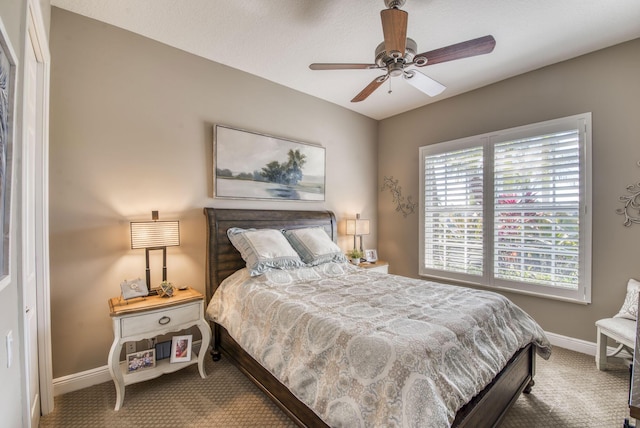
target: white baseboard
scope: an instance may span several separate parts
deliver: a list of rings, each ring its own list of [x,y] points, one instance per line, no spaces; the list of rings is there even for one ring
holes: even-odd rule
[[[53,384],[54,396],[56,396],[82,389],[112,380],[107,365],[97,368],[53,379]]]
[[[545,332],[548,338],[552,345],[593,356],[595,357],[597,348],[595,342],[590,342],[570,337],[557,334],[550,332]]]
[[[112,380],[107,365],[101,367],[62,377],[53,380],[54,396],[82,389]],[[593,356],[595,357],[597,347],[596,343],[557,334],[549,332],[545,332],[552,345]],[[613,352],[614,348],[609,346],[609,352]]]
[[[549,332],[544,332],[553,346],[557,346],[562,348],[596,357],[597,347],[596,343],[557,334]],[[623,358],[632,358],[633,356],[623,351],[619,356]],[[614,352],[616,348],[614,347],[608,346],[607,353],[610,354]]]

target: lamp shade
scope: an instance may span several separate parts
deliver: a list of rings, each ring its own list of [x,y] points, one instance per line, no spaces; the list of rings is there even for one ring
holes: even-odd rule
[[[368,220],[360,219],[359,213],[356,219],[350,219],[346,220],[346,234],[349,235],[357,235],[355,236],[368,235],[370,232],[370,221]]]
[[[355,232],[356,235],[368,235],[370,232],[370,224],[369,220],[362,220],[356,219]]]
[[[145,222],[130,222],[131,234],[131,249],[150,248],[155,248],[173,246],[180,246],[179,221],[149,221]]]

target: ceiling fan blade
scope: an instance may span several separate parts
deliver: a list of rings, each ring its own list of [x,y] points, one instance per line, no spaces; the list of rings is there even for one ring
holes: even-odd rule
[[[416,70],[411,70],[406,72],[403,76],[406,81],[410,84],[426,94],[432,97],[436,96],[443,92],[446,87],[433,79]]]
[[[482,37],[466,41],[430,51],[416,55],[413,61],[416,66],[421,66],[432,65],[440,63],[470,57],[485,54],[492,52],[495,46],[496,42],[492,35]]]
[[[383,83],[389,78],[389,74],[380,76],[375,79],[368,85],[358,94],[350,102],[359,102],[364,100],[370,95]]]
[[[381,11],[381,17],[384,36],[385,50],[390,57],[394,58],[401,58],[405,55],[408,14],[407,12],[399,9],[391,8],[393,9],[386,9]]]
[[[312,70],[328,70],[361,69],[376,69],[381,68],[375,64],[368,64],[346,63],[313,63],[308,66]]]

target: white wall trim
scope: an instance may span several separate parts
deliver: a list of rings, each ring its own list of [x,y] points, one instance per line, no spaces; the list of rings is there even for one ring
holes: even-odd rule
[[[590,342],[549,332],[545,332],[552,345],[577,352],[589,355],[595,357],[597,348],[596,342]],[[616,348],[609,346],[607,353],[613,353]],[[620,356],[625,357],[624,352]],[[627,356],[632,358],[632,355]]]
[[[590,355],[595,357],[596,353],[596,343],[557,334],[550,332],[545,332],[549,340],[553,346],[556,346],[585,354]]]
[[[54,396],[55,396],[79,390],[95,385],[106,382],[111,380],[108,366],[104,364],[104,366],[73,374],[53,379],[53,386]]]

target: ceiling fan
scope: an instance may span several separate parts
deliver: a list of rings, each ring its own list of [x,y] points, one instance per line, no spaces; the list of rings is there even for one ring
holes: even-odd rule
[[[378,69],[386,70],[385,74],[376,78],[350,101],[359,102],[364,100],[370,95],[383,83],[391,77],[402,76],[409,83],[426,94],[433,97],[439,94],[444,90],[445,86],[415,69],[408,69],[412,66],[421,67],[440,63],[489,53],[493,51],[496,43],[494,37],[489,35],[418,54],[416,42],[406,36],[407,31],[408,13],[400,9],[404,5],[406,0],[384,0],[387,9],[380,11],[384,37],[384,42],[380,43],[375,51],[375,64],[347,63],[314,63],[309,66],[312,70]]]

